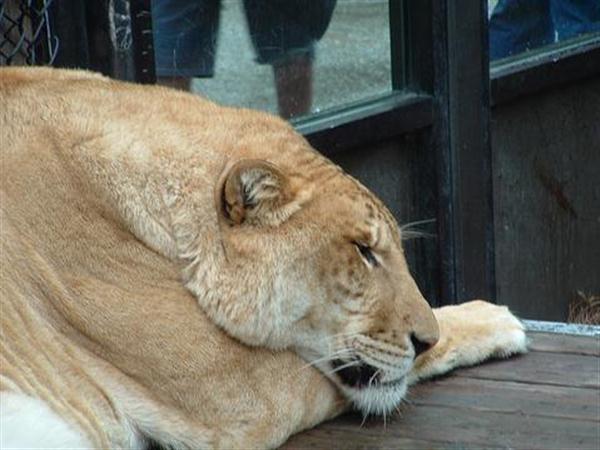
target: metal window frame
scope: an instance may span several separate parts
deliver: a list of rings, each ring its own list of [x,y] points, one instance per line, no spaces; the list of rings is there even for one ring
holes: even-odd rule
[[[130,0],[131,29],[132,33],[134,49],[133,55],[134,63],[134,76],[136,82],[144,84],[154,84],[156,81],[153,36],[152,31],[151,0]]]
[[[598,32],[548,46],[529,52],[493,62],[490,69],[492,106],[509,102],[526,95],[534,94],[566,84],[584,80],[588,78],[600,76],[600,32]]]
[[[304,135],[313,147],[317,149],[326,156],[331,156],[337,153],[366,145],[373,144],[379,141],[388,140],[403,134],[431,126],[434,117],[433,100],[431,95],[411,93],[396,93],[369,100],[362,101],[332,111],[312,115],[309,119],[291,121],[297,131]]]
[[[494,302],[496,293],[495,285],[493,215],[493,196],[491,170],[491,151],[489,129],[489,55],[487,29],[487,1],[457,0],[435,1],[433,13],[434,27],[435,96],[438,108],[432,132],[437,165],[439,254],[441,267],[441,302],[446,305],[474,298],[485,298]]]

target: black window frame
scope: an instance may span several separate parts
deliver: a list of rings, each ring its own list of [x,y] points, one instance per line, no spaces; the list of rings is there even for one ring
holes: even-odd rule
[[[490,71],[491,99],[492,106],[510,102],[525,95],[534,94],[566,84],[582,81],[600,75],[600,32],[583,35],[567,41],[560,42],[508,58],[492,62]]]

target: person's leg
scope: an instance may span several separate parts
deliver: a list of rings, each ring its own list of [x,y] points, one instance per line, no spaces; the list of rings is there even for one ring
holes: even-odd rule
[[[336,0],[244,0],[244,6],[252,43],[256,51],[258,64],[272,64],[277,92],[279,112],[282,117],[289,118],[309,113],[312,102],[314,44],[322,37],[328,26],[336,3]]]
[[[558,40],[563,40],[575,37],[581,34],[600,31],[600,0],[551,0],[551,8],[554,25],[558,36]]]
[[[157,82],[159,84],[183,90],[190,90],[193,77],[213,77],[217,35],[219,23],[220,0],[152,0],[152,9],[153,29]]]
[[[313,74],[312,59],[309,55],[302,54],[288,58],[284,63],[273,65],[273,69],[277,94],[278,108],[279,113],[282,117],[287,119],[310,112],[312,101]]]
[[[494,60],[510,56],[554,42],[554,31],[550,13],[549,0],[499,0],[491,15],[489,24],[490,60]]]

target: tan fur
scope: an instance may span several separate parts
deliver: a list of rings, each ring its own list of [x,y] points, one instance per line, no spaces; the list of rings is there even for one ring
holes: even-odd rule
[[[1,259],[2,341],[0,389],[39,398],[99,447],[132,446],[146,436],[177,448],[275,447],[290,435],[340,413],[352,401],[358,408],[387,413],[401,398],[408,383],[495,355],[506,355],[526,349],[523,328],[507,310],[481,302],[431,311],[408,272],[396,223],[389,212],[369,191],[317,153],[285,123],[274,117],[253,111],[220,107],[194,96],[158,87],[144,87],[113,81],[85,72],[38,69],[4,69],[0,70],[1,203]],[[380,368],[382,384],[358,391],[343,385],[328,363],[334,352],[350,360],[356,356]],[[424,342],[438,345],[418,358],[414,370],[411,334]],[[356,245],[371,247],[378,266],[370,265]],[[471,315],[465,326],[457,311]]]

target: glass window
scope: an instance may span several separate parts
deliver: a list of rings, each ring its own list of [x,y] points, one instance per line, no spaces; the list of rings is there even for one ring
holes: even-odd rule
[[[590,33],[600,33],[600,0],[488,0],[490,57],[492,61],[524,53],[542,47],[563,42]]]
[[[281,114],[285,118],[296,117],[391,92],[391,67],[388,0],[153,0],[152,6],[157,82],[200,93],[220,103],[261,109]]]

